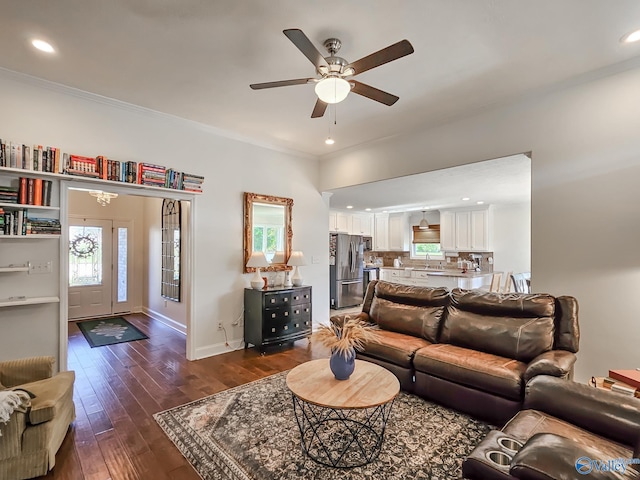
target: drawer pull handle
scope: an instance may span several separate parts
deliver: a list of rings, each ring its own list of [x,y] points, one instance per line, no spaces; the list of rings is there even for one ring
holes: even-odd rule
[[[276,314],[274,313],[272,313],[272,318],[276,318]]]
[[[275,299],[273,298],[271,299],[270,300],[270,301],[272,304],[275,303]]]
[[[309,322],[307,321],[304,322],[306,327],[307,326],[309,325]]]
[[[305,308],[305,312],[309,312],[309,308]]]
[[[289,314],[289,312],[284,312],[284,316],[287,317]]]
[[[272,328],[271,331],[273,333],[275,333],[276,330],[274,329],[276,328]]]
[[[294,296],[294,299],[297,300],[299,299],[299,296]]]
[[[288,325],[285,325],[284,328],[284,330],[288,330]]]
[[[310,295],[306,294],[305,293],[304,298],[309,298],[309,296]]]
[[[283,300],[285,303],[288,302],[288,298],[286,296]]]
[[[299,327],[299,324],[294,324],[294,327],[297,328]]]
[[[295,314],[299,314],[301,312],[299,310],[295,310],[294,312]]]

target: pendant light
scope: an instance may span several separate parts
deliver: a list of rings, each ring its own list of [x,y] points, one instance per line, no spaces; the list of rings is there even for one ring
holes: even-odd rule
[[[422,229],[429,229],[430,227],[428,222],[425,217],[425,211],[422,211],[423,215],[423,217],[419,223],[419,228]]]

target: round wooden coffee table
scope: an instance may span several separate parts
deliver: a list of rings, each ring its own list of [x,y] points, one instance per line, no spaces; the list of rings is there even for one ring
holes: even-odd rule
[[[300,431],[302,448],[313,460],[324,465],[341,468],[350,468],[371,463],[379,454],[383,443],[384,433],[394,400],[399,393],[400,385],[395,375],[380,366],[366,361],[356,360],[355,370],[348,380],[336,380],[329,367],[329,359],[320,359],[304,363],[291,370],[287,376],[287,385],[292,393],[294,411]]]

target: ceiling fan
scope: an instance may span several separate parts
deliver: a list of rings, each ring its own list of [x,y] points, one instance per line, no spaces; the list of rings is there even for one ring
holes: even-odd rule
[[[319,96],[310,118],[318,118],[323,116],[329,103],[338,103],[346,98],[350,91],[389,106],[393,105],[399,97],[352,79],[352,77],[371,69],[413,53],[414,49],[408,40],[403,40],[351,63],[340,57],[336,56],[341,47],[341,41],[336,38],[325,39],[324,46],[330,54],[324,58],[301,29],[287,29],[282,31],[300,51],[313,63],[320,78],[315,77],[251,84],[250,87],[255,90],[293,85],[315,83],[315,92]]]

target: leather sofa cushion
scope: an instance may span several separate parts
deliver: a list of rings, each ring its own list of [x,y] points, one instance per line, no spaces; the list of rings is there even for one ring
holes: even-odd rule
[[[526,364],[516,360],[448,344],[434,344],[417,350],[413,362],[416,370],[425,373],[473,388],[514,400],[522,400],[524,387],[523,380]]]
[[[552,349],[554,340],[554,323],[555,299],[549,295],[500,294],[454,289],[452,293],[452,301],[445,319],[439,341],[519,360],[527,363],[540,354]]]
[[[463,310],[469,311],[481,314],[514,317],[551,317],[555,315],[555,298],[548,294],[530,294],[508,293],[504,294],[474,290],[467,290],[456,288],[451,291],[452,301],[453,305]]]
[[[445,314],[445,309],[449,302],[449,297],[447,289],[441,288],[413,287],[385,282],[378,282],[375,287],[375,295],[372,300],[369,312],[371,319],[383,329],[423,338],[431,342],[436,342],[440,326]]]
[[[550,433],[570,439],[580,444],[594,446],[601,452],[603,458],[632,458],[633,452],[629,447],[620,444],[557,418],[536,410],[523,410],[518,413],[503,427],[502,431],[508,436],[516,439],[524,443],[535,434],[544,433]]]
[[[36,396],[31,401],[31,409],[29,412],[29,424],[36,425],[51,420],[72,401],[75,375],[74,371],[66,371],[57,374],[50,378],[45,379],[21,385],[20,388],[25,389]]]
[[[411,363],[415,353],[419,349],[431,344],[424,339],[392,331],[380,330],[376,332],[379,338],[378,342],[368,342],[362,354],[383,360],[395,364],[404,368],[411,368]]]

